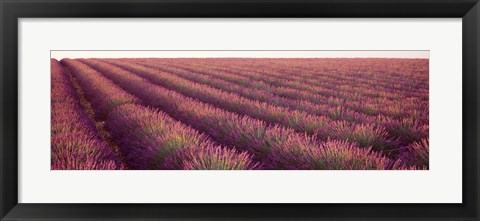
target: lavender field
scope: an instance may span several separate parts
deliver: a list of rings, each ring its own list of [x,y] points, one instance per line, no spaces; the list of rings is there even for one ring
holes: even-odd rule
[[[429,59],[357,58],[162,58],[70,59],[66,58],[59,61],[51,58],[51,142],[51,170],[429,170]]]

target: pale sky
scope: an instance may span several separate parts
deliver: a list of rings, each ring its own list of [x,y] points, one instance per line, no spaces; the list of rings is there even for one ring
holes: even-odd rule
[[[244,57],[267,58],[429,58],[430,51],[426,50],[424,51],[51,51],[51,57],[59,60],[63,58],[178,58],[187,57],[196,58],[219,57]]]

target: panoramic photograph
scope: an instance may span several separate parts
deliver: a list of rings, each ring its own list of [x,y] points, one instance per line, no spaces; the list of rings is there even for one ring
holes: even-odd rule
[[[190,51],[51,51],[51,170],[429,170],[429,51]]]

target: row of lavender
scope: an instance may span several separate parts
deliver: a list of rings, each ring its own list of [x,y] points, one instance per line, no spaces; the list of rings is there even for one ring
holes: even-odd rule
[[[106,121],[106,126],[113,140],[120,148],[124,162],[130,169],[419,169],[425,169],[428,165],[428,139],[412,130],[405,131],[418,136],[399,139],[394,137],[385,130],[385,122],[369,121],[364,119],[383,119],[375,116],[367,116],[363,113],[354,112],[355,118],[337,119],[324,113],[321,105],[272,93],[277,86],[265,88],[251,88],[246,85],[247,81],[236,82],[230,80],[239,75],[215,70],[219,68],[209,67],[214,71],[206,72],[201,69],[197,72],[189,66],[207,65],[199,63],[181,65],[152,59],[142,60],[85,59],[79,60],[63,59],[62,63],[70,70],[84,90],[86,96],[97,111],[96,121]],[[398,147],[407,143],[408,147],[402,150]],[[289,76],[276,76],[281,79]]]
[[[94,124],[82,107],[77,93],[69,76],[58,61],[52,59],[51,62],[51,130],[52,143],[51,150],[51,169],[58,169],[75,170],[73,169],[92,170],[121,169],[120,160],[108,146],[99,136]]]

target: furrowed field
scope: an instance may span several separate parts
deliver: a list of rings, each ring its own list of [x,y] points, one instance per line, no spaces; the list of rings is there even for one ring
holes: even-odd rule
[[[429,59],[339,58],[167,58],[126,59],[51,59],[52,139],[51,166],[53,170],[102,170],[125,169],[144,170],[148,169],[189,170],[252,170],[427,170],[429,163]]]

